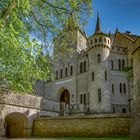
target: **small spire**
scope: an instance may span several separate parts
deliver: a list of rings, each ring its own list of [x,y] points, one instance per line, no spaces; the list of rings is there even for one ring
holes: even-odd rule
[[[117,32],[119,32],[119,29],[117,24],[116,31]]]
[[[97,21],[96,26],[95,33],[101,33],[102,32],[101,29],[100,16],[98,11],[97,14]]]

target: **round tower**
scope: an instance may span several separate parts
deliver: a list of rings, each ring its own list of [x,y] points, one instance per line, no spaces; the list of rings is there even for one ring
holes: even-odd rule
[[[88,40],[88,47],[89,65],[89,90],[88,88],[89,94],[89,110],[93,113],[107,113],[111,112],[111,103],[109,77],[109,57],[111,46],[111,41],[108,35],[102,32],[101,29],[100,18],[98,13],[97,18],[97,22],[95,32],[95,34],[91,36]]]

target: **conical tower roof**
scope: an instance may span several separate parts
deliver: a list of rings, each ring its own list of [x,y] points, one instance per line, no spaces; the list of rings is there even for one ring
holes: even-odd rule
[[[99,11],[97,14],[97,21],[96,25],[95,34],[98,33],[102,33],[101,29],[101,25]]]

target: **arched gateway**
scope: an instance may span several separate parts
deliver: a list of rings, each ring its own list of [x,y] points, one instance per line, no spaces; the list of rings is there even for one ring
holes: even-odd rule
[[[61,92],[60,93],[60,115],[63,116],[69,114],[69,105],[70,99],[70,95],[67,89],[65,89]]]
[[[16,112],[12,113],[6,116],[5,121],[6,136],[10,138],[17,138],[28,137],[29,133],[29,128],[28,130],[29,126],[29,123],[27,117],[23,114],[19,112]]]

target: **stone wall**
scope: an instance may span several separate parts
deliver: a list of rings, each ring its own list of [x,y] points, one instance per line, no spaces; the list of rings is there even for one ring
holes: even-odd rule
[[[40,118],[35,120],[34,123],[33,132],[34,136],[41,137],[68,137],[66,136],[72,137],[76,136],[77,137],[91,137],[113,136],[127,136],[129,135],[129,131],[131,120],[130,116],[126,115],[111,115],[105,114],[107,115],[98,115],[75,117],[48,118]]]
[[[5,118],[12,113],[16,112],[20,112],[22,114],[26,117],[28,118],[30,134],[32,130],[32,124],[34,119],[39,117],[42,116],[53,116],[57,117],[59,114],[60,110],[59,103],[55,101],[31,95],[25,94],[20,93],[20,94],[17,93],[15,94],[9,91],[6,92],[6,94],[4,90],[4,92],[0,92],[0,136],[5,135],[5,125],[4,127],[5,122]]]
[[[131,136],[136,140],[140,140],[140,47],[136,47],[133,53],[133,78],[134,76],[133,81],[134,81],[133,83],[134,95],[133,100],[134,98],[134,105],[133,120],[131,132]]]

